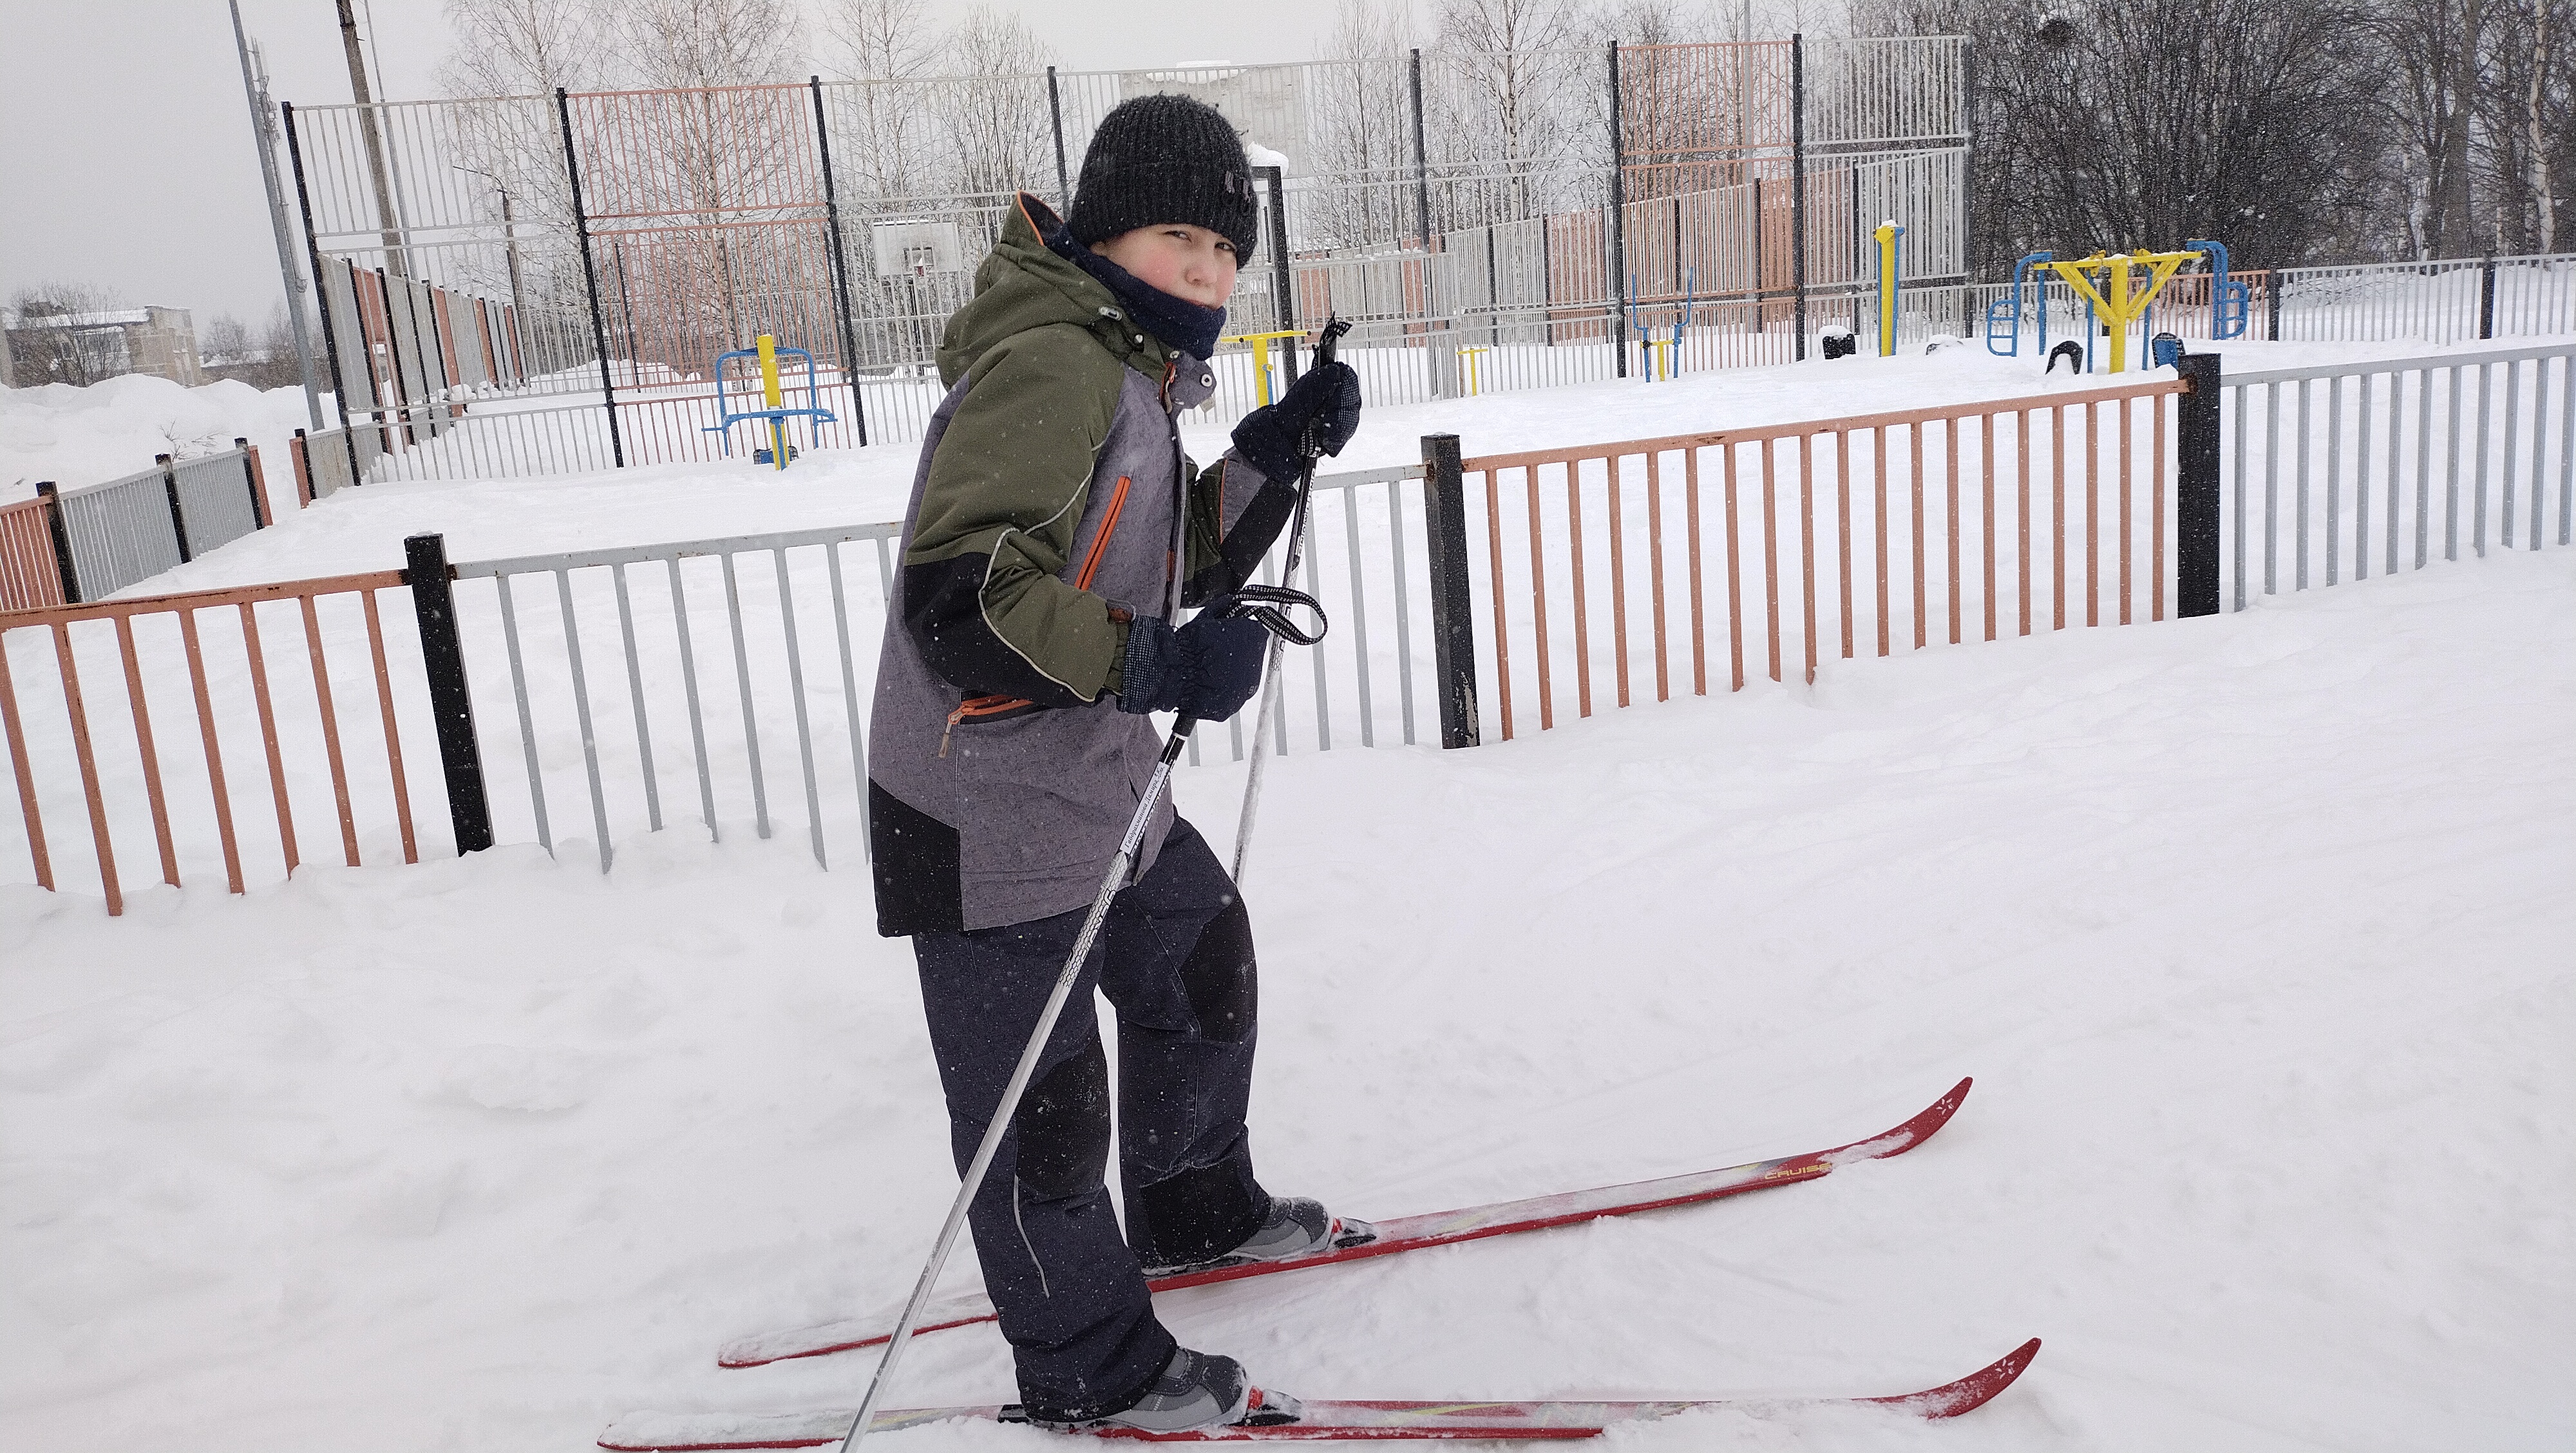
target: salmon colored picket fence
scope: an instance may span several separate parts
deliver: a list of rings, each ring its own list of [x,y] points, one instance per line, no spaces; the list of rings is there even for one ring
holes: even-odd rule
[[[1640,676],[1651,675],[1657,700],[1669,698],[1684,667],[1693,693],[1707,693],[1712,632],[1722,632],[1730,688],[1745,687],[1748,643],[1771,680],[1782,680],[1794,652],[1811,684],[1825,655],[1996,639],[2003,633],[2165,619],[2173,587],[2167,560],[2174,403],[2186,385],[2171,379],[1950,406],[1467,458],[1460,473],[1483,480],[1496,704],[1505,740],[1534,704],[1540,729],[1553,728],[1567,652],[1577,714],[1593,714],[1597,656],[1608,654],[1617,705],[1630,705]],[[1677,654],[1680,622],[1687,622],[1688,655]]]
[[[35,608],[63,603],[62,577],[46,504],[42,497],[0,506],[0,611]]]
[[[228,768],[223,738],[245,739],[255,727],[286,873],[300,863],[292,782],[304,777],[308,795],[320,789],[312,749],[326,767],[345,861],[360,864],[360,837],[329,655],[332,640],[354,655],[358,608],[384,753],[366,764],[388,784],[404,861],[418,859],[377,592],[406,583],[402,571],[390,571],[0,613],[0,707],[34,880],[55,888],[55,856],[42,813],[44,789],[63,790],[60,767],[66,756],[76,763],[99,879],[111,914],[124,908],[116,845],[119,823],[130,838],[139,838],[146,815],[164,883],[180,884],[182,853],[209,827],[231,892],[245,891],[244,850],[235,822],[231,781],[246,774],[238,761]],[[165,720],[192,705],[202,752],[202,778],[190,763],[184,774],[205,790],[184,805],[165,787],[166,767],[153,721],[156,695]],[[259,607],[268,606],[272,632],[291,603],[300,625],[312,690],[270,676]],[[131,744],[109,738],[116,704],[94,700],[83,684],[82,656],[99,668],[110,651],[121,670]],[[233,617],[230,629],[200,631],[201,613]],[[318,607],[331,605],[328,630]],[[50,663],[40,641],[50,635]]]

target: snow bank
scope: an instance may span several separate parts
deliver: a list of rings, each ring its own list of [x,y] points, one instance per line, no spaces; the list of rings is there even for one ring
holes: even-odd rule
[[[1242,1356],[1267,1384],[1322,1397],[1893,1393],[1959,1375],[2035,1333],[2049,1344],[2020,1386],[1971,1421],[1927,1427],[1868,1410],[1702,1415],[1621,1434],[1629,1449],[2560,1449],[2575,1439],[2576,1101],[2575,855],[2576,555],[2503,557],[2279,600],[2242,615],[1829,665],[1819,684],[1632,708],[1501,747],[1294,754],[1272,766],[1249,898],[1262,937],[1264,1045],[1253,1115],[1267,1182],[1380,1216],[1808,1150],[1901,1120],[1963,1073],[1979,1082],[1957,1121],[1913,1155],[1724,1204],[1164,1297],[1179,1336]],[[604,879],[577,845],[353,872],[321,866],[243,900],[204,888],[138,890],[120,923],[87,898],[0,887],[0,1343],[0,1444],[77,1453],[160,1444],[270,1450],[579,1449],[620,1412],[850,1406],[871,1364],[853,1356],[720,1373],[712,1352],[725,1337],[888,1304],[908,1289],[954,1181],[905,946],[876,938],[863,872],[819,873],[794,832],[712,846],[675,831],[630,843]],[[986,1327],[927,1338],[907,1360],[897,1403],[994,1400],[1010,1387],[1004,1344]],[[902,1434],[903,1450],[1060,1448],[1030,1431],[950,1426]],[[1241,771],[1185,773],[1184,808],[1222,839]]]
[[[308,416],[301,388],[265,390],[228,380],[193,388],[148,375],[126,375],[85,387],[57,384],[0,391],[0,504],[32,495],[37,480],[54,480],[67,490],[150,468],[156,455],[167,452],[183,458],[222,452],[238,437],[248,437],[283,468],[283,448],[295,428],[307,426]]]

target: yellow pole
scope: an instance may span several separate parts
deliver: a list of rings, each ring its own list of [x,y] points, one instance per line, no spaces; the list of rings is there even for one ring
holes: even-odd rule
[[[1251,335],[1256,375],[1256,396],[1258,405],[1266,406],[1272,403],[1272,378],[1270,370],[1270,334]]]
[[[771,409],[784,407],[778,371],[774,336],[764,333],[757,338],[758,359],[761,371],[765,406]],[[782,471],[787,465],[787,443],[783,420],[774,418],[770,421],[773,435],[773,467]]]
[[[1891,222],[1883,222],[1874,229],[1873,235],[1878,244],[1879,268],[1879,357],[1893,357],[1896,351],[1897,303],[1895,276],[1897,264],[1897,239],[1903,229]]]
[[[2109,348],[2110,373],[2117,374],[2126,372],[2126,350],[2128,329],[2134,304],[2131,277],[2132,260],[2126,253],[2112,258],[2110,268],[2111,287],[2106,292],[2114,301],[2111,338]]]

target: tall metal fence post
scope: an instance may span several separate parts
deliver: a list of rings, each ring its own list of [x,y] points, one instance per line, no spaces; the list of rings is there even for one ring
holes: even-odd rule
[[[340,359],[321,262],[306,176],[292,103],[281,103],[283,125],[314,284],[315,306],[321,322],[324,349],[332,377],[335,408],[344,432],[349,426],[346,384],[341,374]]]
[[[2265,281],[2267,304],[2267,341],[2281,341],[2282,303],[2282,285],[2283,270],[2275,268],[2267,271]]]
[[[1454,433],[1421,436],[1431,607],[1443,749],[1478,746],[1480,734],[1471,587],[1469,573],[1460,441]]]
[[[181,563],[189,563],[193,558],[176,476],[173,455],[164,453],[155,456],[155,461],[161,472],[172,526]]]
[[[1270,244],[1273,256],[1273,281],[1275,301],[1273,328],[1284,331],[1297,328],[1292,264],[1288,251],[1284,196],[1284,167],[1255,167],[1255,173],[1265,186],[1270,208]],[[1281,339],[1284,380],[1292,385],[1301,374],[1296,339],[1292,337]]]
[[[2185,391],[2178,400],[2177,543],[2177,614],[2180,619],[2220,613],[2222,408],[2221,359],[2217,353],[2186,353],[2177,366]]]
[[[1608,64],[1611,167],[1609,182],[1609,237],[1611,281],[1615,312],[1612,327],[1614,350],[1614,377],[1625,379],[1628,375],[1628,301],[1625,250],[1624,145],[1619,42],[1614,40],[1608,43]]]
[[[1424,343],[1433,397],[1451,397],[1456,390],[1443,382],[1454,380],[1454,358],[1449,360],[1450,368],[1443,369],[1440,334],[1444,332],[1435,291],[1427,161],[1427,142],[1422,95],[1422,56],[1419,47],[1409,52],[1408,77],[1414,151],[1417,215],[1422,261],[1422,309],[1424,321]]]
[[[2480,272],[2479,339],[2484,340],[2494,338],[2494,318],[2498,267],[2496,255],[2489,253],[2482,258]]]
[[[1049,64],[1046,71],[1055,161],[1059,185],[1058,207],[1066,214],[1070,214],[1072,196],[1063,126],[1057,68]]]
[[[1962,262],[1966,280],[1973,285],[1981,279],[1975,234],[1976,90],[1975,56],[1972,39],[1960,40],[1962,165],[1961,210],[1960,230]],[[1847,169],[1852,179],[1853,204],[1850,219],[1857,249],[1863,221],[1858,203],[1859,171],[1854,167]]]
[[[614,384],[588,224],[569,113],[568,90],[560,86],[556,90],[564,154],[603,389],[614,465],[623,468],[625,463],[614,393]]]
[[[48,527],[55,555],[62,596],[66,604],[80,604],[83,600],[79,587],[77,570],[56,481],[38,481],[35,486],[36,493],[45,502]]]
[[[405,579],[412,593],[458,856],[492,847],[493,838],[487,797],[452,592],[452,573],[440,534],[407,536]]]
[[[817,140],[824,181],[827,228],[831,250],[830,265],[827,270],[834,287],[845,375],[850,390],[852,417],[857,445],[865,447],[868,442],[863,400],[858,383],[858,363],[847,280],[847,259],[844,247],[829,145],[824,101],[819,74],[811,77]]]
[[[1807,279],[1806,179],[1803,42],[1802,34],[1791,36],[1792,79],[1792,248],[1791,252],[1795,337],[1792,359],[1802,361],[1807,357],[1808,306]]]

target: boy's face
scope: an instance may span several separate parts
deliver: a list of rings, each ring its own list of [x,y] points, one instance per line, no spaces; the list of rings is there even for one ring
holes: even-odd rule
[[[1166,223],[1130,230],[1094,244],[1094,250],[1145,283],[1164,292],[1204,306],[1223,307],[1229,299],[1237,280],[1237,258],[1232,244],[1219,234],[1191,224]]]

